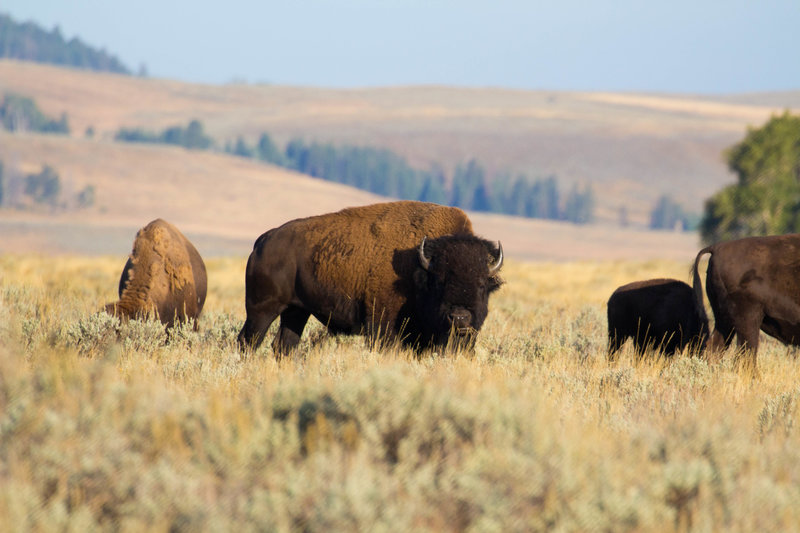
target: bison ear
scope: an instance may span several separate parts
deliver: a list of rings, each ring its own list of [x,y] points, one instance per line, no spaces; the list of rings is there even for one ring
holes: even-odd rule
[[[489,294],[490,294],[498,289],[503,285],[504,281],[497,275],[493,275],[488,278],[487,289]]]

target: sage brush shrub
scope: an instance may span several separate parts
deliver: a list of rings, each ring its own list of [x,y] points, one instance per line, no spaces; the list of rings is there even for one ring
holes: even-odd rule
[[[800,523],[800,436],[796,428],[800,363],[778,343],[764,341],[759,357],[761,376],[756,380],[737,371],[732,350],[717,364],[683,354],[670,358],[637,358],[627,345],[613,364],[606,362],[605,300],[625,278],[681,277],[689,267],[665,262],[590,264],[509,264],[504,276],[511,290],[500,289],[474,351],[418,355],[396,346],[377,351],[360,337],[332,336],[315,322],[294,356],[277,361],[268,347],[244,358],[234,343],[244,318],[241,259],[208,261],[209,279],[216,279],[196,332],[189,325],[166,331],[158,321],[121,321],[95,310],[115,297],[119,258],[39,258],[0,256],[0,522],[22,530],[139,531],[194,530],[611,531],[786,531]]]

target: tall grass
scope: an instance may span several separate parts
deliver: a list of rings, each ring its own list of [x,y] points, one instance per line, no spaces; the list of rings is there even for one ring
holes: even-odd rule
[[[121,260],[112,258],[0,256],[0,529],[45,531],[386,530],[480,531],[593,530],[628,531],[780,531],[800,525],[800,432],[794,422],[800,401],[800,365],[792,350],[767,340],[759,354],[760,377],[756,381],[736,370],[729,355],[715,365],[686,355],[636,362],[628,345],[614,365],[606,362],[605,300],[618,285],[637,279],[666,276],[687,279],[689,265],[669,262],[534,264],[508,262],[503,271],[507,283],[497,294],[474,353],[415,355],[400,348],[372,351],[362,338],[329,336],[320,325],[310,324],[297,353],[276,363],[267,341],[259,351],[243,357],[234,341],[244,319],[243,259],[209,259],[209,294],[198,332],[183,326],[167,333],[153,322],[122,322],[94,311],[115,298]]]

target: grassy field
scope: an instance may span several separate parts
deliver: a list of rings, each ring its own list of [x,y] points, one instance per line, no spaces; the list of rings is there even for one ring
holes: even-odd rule
[[[245,358],[235,349],[235,337],[244,319],[243,257],[208,259],[209,296],[196,333],[188,327],[165,333],[157,323],[121,323],[94,311],[114,297],[122,261],[109,257],[2,255],[0,259],[0,529],[47,531],[355,531],[665,531],[786,531],[800,525],[800,430],[794,426],[800,400],[800,363],[791,350],[767,341],[759,355],[760,378],[754,381],[734,370],[730,353],[717,365],[683,355],[671,361],[634,362],[629,345],[613,366],[605,361],[605,301],[616,287],[631,280],[666,276],[688,279],[689,262],[506,263],[503,274],[507,283],[491,301],[491,310],[474,354],[435,354],[418,358],[405,350],[371,351],[359,337],[332,337],[311,323],[296,355],[276,363],[268,346]]]

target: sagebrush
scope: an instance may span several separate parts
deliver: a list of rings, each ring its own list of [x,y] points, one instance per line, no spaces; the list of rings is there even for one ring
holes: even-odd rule
[[[376,352],[360,337],[329,336],[319,324],[310,324],[296,353],[276,362],[267,343],[247,357],[238,352],[235,339],[244,318],[244,258],[208,259],[209,295],[196,332],[189,324],[166,332],[158,322],[123,322],[96,311],[114,298],[122,262],[119,258],[3,256],[0,260],[0,519],[3,529],[47,531],[254,531],[413,531],[637,531],[690,530],[784,531],[800,525],[800,433],[797,427],[800,365],[792,349],[767,341],[759,353],[760,378],[739,374],[729,353],[716,365],[684,353],[669,361],[655,356],[636,362],[629,345],[613,365],[606,361],[605,299],[622,283],[653,277],[688,278],[688,262],[525,264],[508,261],[502,273],[507,283],[490,302],[490,312],[474,353],[415,354],[397,347]]]

